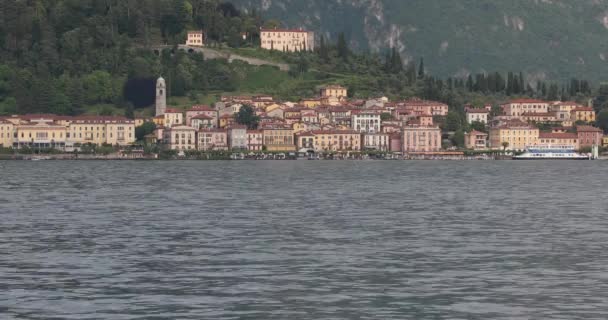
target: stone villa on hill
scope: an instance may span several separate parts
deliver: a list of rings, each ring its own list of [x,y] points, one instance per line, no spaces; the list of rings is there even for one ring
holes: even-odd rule
[[[284,52],[311,51],[315,50],[315,36],[314,32],[301,29],[260,29],[261,47],[262,49],[283,51]]]

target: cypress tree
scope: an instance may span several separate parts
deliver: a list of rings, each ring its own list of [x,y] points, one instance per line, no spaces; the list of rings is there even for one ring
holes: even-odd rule
[[[420,79],[424,78],[425,75],[425,71],[424,60],[425,59],[421,58],[418,70],[418,78]]]

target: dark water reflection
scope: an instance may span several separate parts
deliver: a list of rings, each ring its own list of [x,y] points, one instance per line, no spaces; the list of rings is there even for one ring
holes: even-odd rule
[[[0,319],[604,319],[608,318],[608,201],[605,196],[606,162],[333,162],[311,161],[271,162],[0,162]]]

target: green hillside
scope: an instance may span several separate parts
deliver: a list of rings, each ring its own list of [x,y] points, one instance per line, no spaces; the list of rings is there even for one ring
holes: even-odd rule
[[[531,80],[540,79],[558,80],[573,77],[585,78],[596,81],[606,80],[604,71],[608,64],[608,0],[553,0],[549,1],[533,0],[409,0],[405,1],[387,0],[233,0],[243,8],[261,10],[266,17],[285,20],[286,26],[295,27],[304,26],[334,39],[339,32],[345,32],[352,46],[364,50],[381,51],[392,46],[397,47],[405,60],[425,57],[431,73],[445,77],[495,70],[524,70]]]

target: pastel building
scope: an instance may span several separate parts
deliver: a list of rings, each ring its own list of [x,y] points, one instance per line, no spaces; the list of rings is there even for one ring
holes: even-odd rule
[[[356,110],[351,112],[351,125],[353,129],[358,132],[365,133],[377,133],[381,132],[381,115],[379,112],[363,110]]]
[[[489,111],[486,109],[480,109],[474,108],[476,109],[467,109],[466,111],[466,115],[467,121],[470,125],[474,122],[488,123],[488,119]]]
[[[0,147],[6,148],[13,147],[14,131],[14,127],[13,123],[10,122],[2,119],[0,119]]]
[[[487,148],[487,146],[488,134],[483,132],[482,132],[474,130],[473,131],[466,133],[465,134],[465,146],[467,149],[478,150],[483,150]]]
[[[403,128],[402,139],[402,151],[406,153],[409,152],[435,152],[440,150],[442,142],[440,128],[436,127],[408,126]]]
[[[422,115],[443,116],[447,116],[449,108],[448,105],[440,102],[423,100],[416,98],[402,102],[400,108],[410,113],[414,113]]]
[[[386,133],[376,132],[378,133],[363,133],[362,138],[363,149],[367,150],[386,151],[390,151],[390,134]]]
[[[503,148],[503,143],[508,143],[507,150],[524,150],[529,146],[533,146],[538,144],[539,134],[539,129],[527,123],[520,120],[511,120],[513,121],[508,121],[501,125],[491,128],[489,136],[491,148],[499,149]]]
[[[247,147],[249,151],[262,151],[263,149],[263,132],[259,130],[247,130]]]
[[[601,146],[602,144],[603,131],[598,128],[590,126],[577,126],[576,128],[579,145],[580,148],[584,148],[596,146]]]
[[[546,146],[551,146],[562,147],[566,146],[571,147],[575,149],[579,149],[578,136],[576,133],[557,133],[539,132],[539,145]]]
[[[178,150],[182,151],[187,150],[197,150],[196,130],[191,127],[183,125],[175,125],[163,131],[164,137],[164,143],[172,150]]]
[[[232,150],[248,150],[248,144],[247,127],[242,125],[233,125],[228,128],[227,133],[229,148]]]
[[[204,34],[202,30],[197,30],[195,31],[189,31],[187,34],[187,38],[186,45],[189,46],[199,46],[199,47],[204,45]]]
[[[228,150],[228,139],[226,130],[218,129],[202,129],[198,131],[197,146],[198,150],[203,151],[223,151]]]
[[[186,125],[192,125],[191,120],[195,117],[200,115],[204,115],[208,117],[209,117],[216,122],[217,122],[218,116],[218,111],[214,109],[209,106],[205,105],[199,105],[191,107],[189,110],[186,111]],[[218,125],[216,123],[216,125],[214,127]]]
[[[260,29],[261,49],[272,50],[276,50],[286,52],[308,51],[312,51],[315,49],[314,32],[308,31],[301,29]]]
[[[67,127],[49,122],[44,122],[33,122],[16,126],[16,137],[13,142],[13,146],[19,149],[25,147],[34,148],[50,148],[62,150],[66,148],[67,131],[68,133]]]
[[[322,87],[320,90],[320,96],[324,98],[330,97],[339,98],[346,98],[348,94],[348,89],[339,85],[327,85],[329,86]]]
[[[513,117],[517,117],[521,116],[525,113],[548,113],[549,109],[549,103],[545,101],[534,99],[515,99],[501,105],[502,110],[505,115]]]
[[[574,122],[578,121],[582,121],[592,123],[590,122],[595,122],[596,118],[595,112],[593,108],[589,107],[577,107],[571,111],[571,120]]]
[[[163,114],[164,119],[163,123],[165,127],[170,128],[173,126],[180,125],[185,125],[183,114],[180,110],[169,108],[167,110],[166,108],[164,115]]]
[[[265,150],[273,152],[286,152],[295,151],[296,147],[294,141],[294,132],[292,127],[285,125],[265,125],[260,129],[263,133],[263,142]]]
[[[297,142],[299,150],[305,149],[312,150],[316,152],[336,152],[357,151],[361,151],[361,134],[353,130],[316,130],[309,132],[303,133],[298,136]]]

